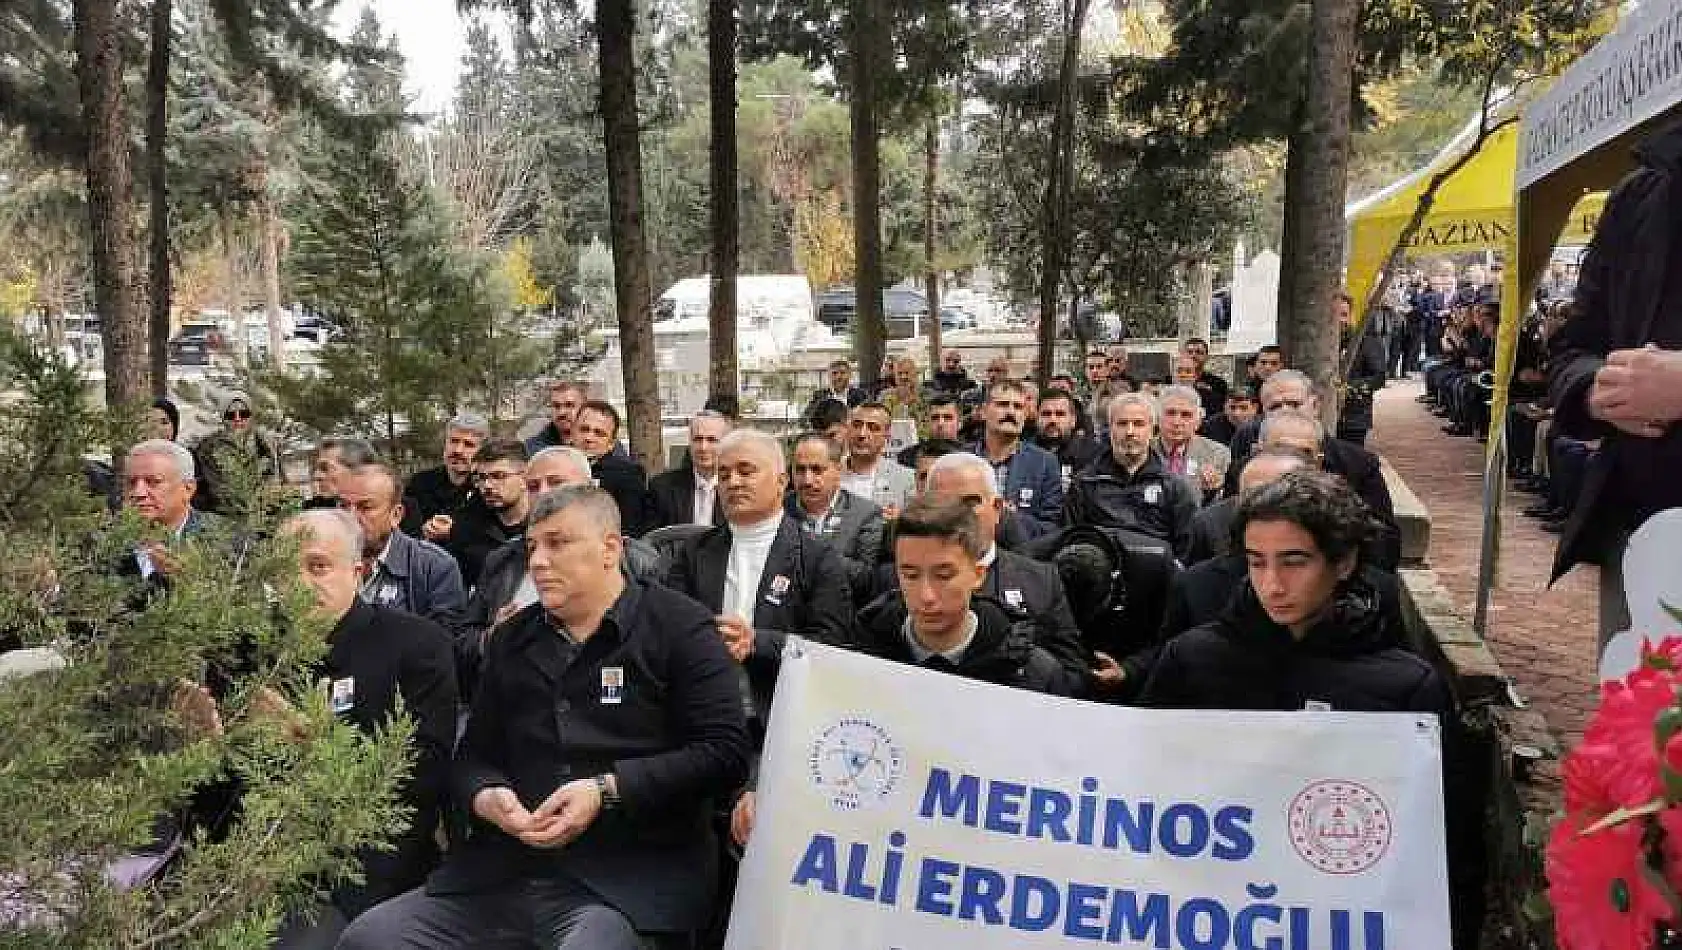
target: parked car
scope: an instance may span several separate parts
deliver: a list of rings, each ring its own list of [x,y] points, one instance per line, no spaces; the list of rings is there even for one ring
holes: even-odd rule
[[[887,339],[902,339],[915,336],[928,316],[927,301],[923,294],[911,290],[887,289],[882,291],[882,306]],[[817,297],[818,310],[816,318],[837,333],[850,332],[856,313],[856,291],[852,288],[839,288],[821,293]]]
[[[227,351],[227,341],[218,324],[213,322],[193,322],[183,324],[177,334],[168,341],[168,359],[170,364],[188,366],[210,366],[214,357]]]
[[[973,329],[978,325],[974,316],[960,309],[948,307],[941,307],[941,326],[943,330],[950,330]]]

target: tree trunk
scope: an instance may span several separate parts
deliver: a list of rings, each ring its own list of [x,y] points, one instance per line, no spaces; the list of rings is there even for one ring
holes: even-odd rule
[[[1294,114],[1291,127],[1286,139],[1287,145],[1285,167],[1283,175],[1283,205],[1279,277],[1276,298],[1276,323],[1274,342],[1282,348],[1288,365],[1295,343],[1291,337],[1294,328],[1289,317],[1293,303],[1293,289],[1303,253],[1299,244],[1303,229],[1297,221],[1306,187],[1301,179],[1307,145],[1305,139],[1302,111],[1299,107]]]
[[[1067,260],[1069,235],[1068,209],[1075,145],[1074,126],[1081,37],[1089,0],[1065,0],[1063,46],[1058,82],[1056,108],[1047,159],[1048,177],[1042,211],[1043,256],[1040,295],[1040,321],[1035,375],[1039,385],[1045,388],[1054,369],[1058,322],[1058,297]]]
[[[603,0],[597,7],[600,74],[600,101],[607,167],[610,228],[623,377],[632,454],[652,473],[665,469],[662,441],[661,406],[656,373],[648,253],[642,218],[642,180],[634,51],[635,17],[633,0]]]
[[[287,335],[285,331],[279,280],[279,243],[281,220],[274,207],[273,198],[267,191],[265,182],[265,190],[258,201],[262,279],[267,325],[271,371],[284,372],[287,367],[286,357]]]
[[[73,0],[80,101],[86,133],[86,179],[95,295],[102,326],[106,402],[112,408],[140,405],[150,396],[151,386],[147,347],[148,325],[139,303],[136,269],[137,247],[131,226],[134,212],[129,150],[129,131],[123,97],[123,62],[118,23],[117,0]]]
[[[1312,15],[1313,35],[1300,193],[1294,197],[1300,212],[1294,221],[1299,258],[1294,269],[1290,310],[1280,318],[1290,322],[1291,350],[1286,354],[1291,366],[1308,374],[1327,397],[1322,399],[1322,411],[1329,429],[1336,416],[1338,400],[1335,396],[1340,328],[1336,325],[1331,304],[1341,287],[1344,237],[1344,204],[1351,131],[1351,102],[1358,10],[1358,0],[1314,0]]]
[[[173,0],[153,0],[147,84],[148,111],[146,138],[150,233],[149,296],[149,341],[152,394],[163,398],[168,392],[168,344],[171,328],[172,275],[171,271],[167,182],[167,158],[168,84],[171,53]]]
[[[233,235],[233,213],[231,205],[225,203],[218,211],[220,234],[224,258],[224,297],[231,327],[232,338],[230,342],[236,365],[241,372],[249,368],[248,349],[248,339],[241,310],[238,283],[238,260]]]
[[[878,78],[879,63],[883,63],[881,34],[886,12],[882,0],[851,0],[851,100],[850,104],[855,256],[855,310],[853,352],[861,377],[867,385],[878,381],[885,350],[886,331],[882,309],[883,272],[880,221],[880,180]]]
[[[708,0],[708,32],[711,135],[710,149],[711,271],[709,305],[710,394],[735,395],[739,388],[737,340],[737,280],[739,265],[738,165],[736,125],[736,48],[737,32],[735,0]]]
[[[937,194],[939,163],[938,115],[931,112],[925,129],[924,221],[925,289],[930,318],[928,334],[931,374],[941,366],[942,330],[940,315],[940,280],[936,261],[938,228],[937,213]]]

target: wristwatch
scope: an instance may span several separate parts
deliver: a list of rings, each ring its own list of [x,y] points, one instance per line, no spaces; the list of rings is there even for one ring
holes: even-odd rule
[[[608,774],[600,774],[594,777],[594,781],[599,791],[604,811],[616,809],[620,806],[621,800],[616,790],[615,783],[610,781]]]

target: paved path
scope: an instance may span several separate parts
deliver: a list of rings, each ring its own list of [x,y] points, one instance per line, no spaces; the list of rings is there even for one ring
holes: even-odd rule
[[[1521,696],[1543,714],[1555,735],[1568,746],[1578,739],[1594,702],[1594,657],[1597,633],[1596,570],[1580,567],[1549,590],[1547,586],[1556,540],[1518,512],[1535,498],[1509,491],[1503,521],[1501,570],[1493,600],[1487,638],[1497,659],[1515,683]],[[1389,385],[1378,396],[1369,448],[1388,457],[1433,517],[1429,563],[1469,619],[1475,602],[1481,532],[1482,447],[1473,440],[1441,434],[1442,421],[1414,400],[1423,390],[1416,382]]]

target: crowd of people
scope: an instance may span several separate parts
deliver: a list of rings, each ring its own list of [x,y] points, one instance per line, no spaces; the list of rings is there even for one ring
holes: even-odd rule
[[[953,352],[926,384],[903,359],[874,393],[852,384],[850,365],[836,363],[808,406],[808,428],[787,441],[742,423],[727,400],[692,417],[684,463],[651,479],[623,447],[618,411],[573,380],[552,384],[545,427],[527,442],[497,437],[485,419],[466,412],[448,421],[437,465],[403,478],[367,441],[329,438],[316,449],[310,496],[283,527],[301,538],[300,575],[334,625],[326,681],[356,684],[332,706],[368,730],[402,707],[417,719],[415,776],[403,788],[415,815],[394,851],[367,856],[364,882],[339,888],[317,912],[288,921],[279,948],[470,947],[507,939],[563,948],[717,947],[726,928],[735,863],[754,830],[756,773],[785,641],[797,636],[996,685],[1095,702],[1178,708],[1422,711],[1456,722],[1446,680],[1405,632],[1395,574],[1398,552],[1389,496],[1374,455],[1322,428],[1316,387],[1267,347],[1236,384],[1209,370],[1207,343],[1192,339],[1175,358],[1172,380],[1136,382],[1118,348],[1088,354],[1081,372],[1037,390],[996,359],[977,385]],[[123,501],[168,538],[137,552],[136,574],[166,578],[203,519],[200,460],[162,432],[133,448],[124,467]],[[216,699],[204,690],[185,691],[194,720],[215,723]],[[898,423],[918,433],[902,453],[886,450]],[[223,421],[230,430],[250,417],[232,404]]]

